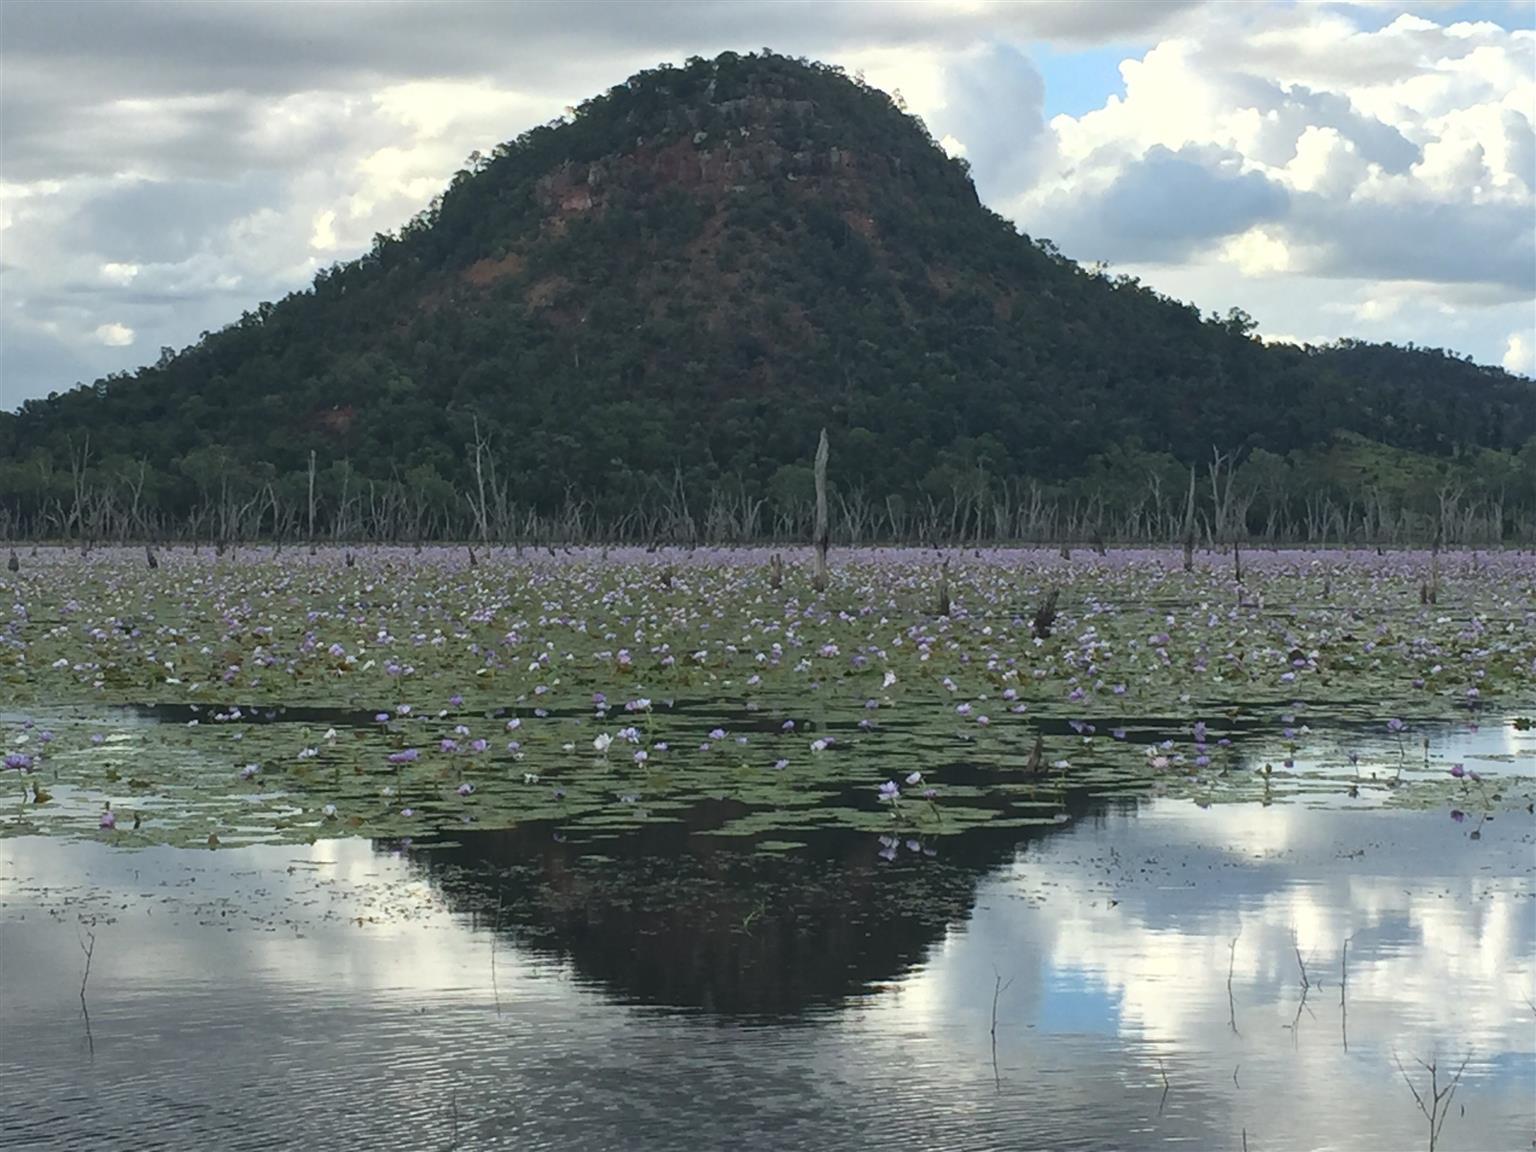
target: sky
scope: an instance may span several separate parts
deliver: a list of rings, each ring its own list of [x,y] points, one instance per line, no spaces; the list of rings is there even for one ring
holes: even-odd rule
[[[1028,233],[1209,311],[1247,310],[1266,339],[1318,343],[1345,336],[1442,347],[1531,375],[1536,357],[1536,3],[1093,0],[734,1],[624,0],[613,3],[398,0],[392,3],[135,0],[7,0],[0,4],[0,409],[146,363],[310,282],[318,269],[354,257],[423,208],[475,149],[483,152],[648,66],[759,46],[842,65],[903,98],[948,150],[968,158],[982,199]]]

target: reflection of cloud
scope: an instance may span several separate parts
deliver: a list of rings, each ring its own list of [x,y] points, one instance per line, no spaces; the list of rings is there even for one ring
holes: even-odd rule
[[[1162,802],[1112,813],[1030,843],[978,889],[973,917],[949,931],[911,975],[848,1006],[784,1026],[735,1027],[715,1014],[632,1011],[549,973],[566,971],[505,943],[496,952],[503,1016],[492,1007],[487,925],[449,912],[420,869],[354,840],[212,853],[154,849],[132,852],[38,839],[0,841],[5,968],[0,1065],[43,1094],[77,1089],[83,1063],[56,1038],[77,1025],[79,964],[74,915],[95,915],[99,944],[90,985],[101,1029],[89,1108],[113,1104],[119,1124],[206,1101],[210,1075],[182,1052],[194,1025],[238,1026],[238,1042],[203,1058],[223,1075],[252,1074],[276,1061],[307,1090],[241,1100],[244,1140],[305,1120],[332,1124],[324,1087],[370,1100],[365,1124],[426,1083],[411,1122],[437,1115],[451,1092],[463,1117],[533,1145],[676,1146],[683,1131],[702,1147],[746,1116],[780,1148],[1058,1146],[1069,1129],[1084,1148],[1181,1140],[1193,1147],[1237,1147],[1240,1128],[1267,1147],[1418,1147],[1422,1129],[1390,1058],[1475,1055],[1446,1146],[1502,1147],[1530,1137],[1529,1083],[1536,1068],[1526,997],[1536,997],[1536,929],[1527,827],[1500,819],[1475,844],[1439,813],[1336,813],[1291,806],[1200,809]],[[1339,1004],[1339,949],[1349,938],[1348,1051]],[[988,1032],[997,982],[1013,981],[998,997],[998,1080],[994,1084]],[[945,862],[942,856],[872,880],[904,884]],[[1294,940],[1314,982],[1302,1013]],[[17,1067],[18,1036],[39,1038],[26,1067]],[[1233,1033],[1225,982],[1233,958]],[[448,1143],[421,1127],[415,1143]],[[679,958],[694,943],[674,933]],[[12,1111],[0,1106],[0,1141]],[[1161,1110],[1162,1074],[1173,1087]]]
[[[1533,891],[1522,828],[1474,843],[1439,813],[1344,814],[1290,806],[1199,809],[1183,804],[1158,804],[1135,818],[1114,819],[1033,845],[1008,871],[980,888],[974,919],[902,987],[902,1013],[937,1029],[960,1017],[986,1028],[994,970],[1016,981],[999,1010],[1010,1034],[1033,1037],[1070,1014],[1099,1010],[1101,1019],[1083,1018],[1079,1034],[1116,1030],[1126,1045],[1142,1039],[1206,1084],[1228,1079],[1236,1123],[1255,1129],[1255,1109],[1296,1146],[1323,1147],[1347,1132],[1356,1146],[1390,1147],[1409,1137],[1394,1090],[1391,1055],[1474,1054],[1472,1070],[1492,1134],[1527,1107],[1533,1036],[1525,1001],[1536,992],[1536,925],[1527,910]],[[1339,1004],[1341,948],[1349,939],[1347,1053]],[[1262,1102],[1229,1083],[1237,1064],[1242,1084],[1263,1084]],[[1312,986],[1300,1015],[1301,981],[1298,948]],[[1237,1030],[1230,1028],[1227,986],[1230,962]],[[1049,1004],[1066,990],[1067,1010]]]
[[[70,914],[94,923],[101,946],[91,969],[98,988],[159,988],[203,984],[212,972],[240,982],[259,981],[289,990],[323,985],[332,994],[353,996],[384,992],[490,997],[488,936],[464,930],[463,921],[449,912],[434,888],[399,859],[377,855],[366,840],[338,839],[280,849],[221,849],[216,853],[157,848],[126,852],[47,839],[0,844],[0,897],[7,906],[24,903],[41,882],[52,902],[66,901]],[[56,979],[57,963],[46,958],[52,945],[9,931],[6,935],[6,995],[31,1004],[68,998],[72,991]],[[506,948],[498,958],[498,979],[504,996],[550,963],[526,963]],[[158,877],[148,900],[141,875]]]

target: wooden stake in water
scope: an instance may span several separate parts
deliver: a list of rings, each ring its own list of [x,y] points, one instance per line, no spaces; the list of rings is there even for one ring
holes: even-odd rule
[[[829,544],[829,528],[827,507],[826,480],[829,446],[826,430],[822,428],[814,465],[814,474],[816,501],[816,513],[814,539],[815,551],[814,588],[818,591],[825,591],[827,584],[827,555]]]

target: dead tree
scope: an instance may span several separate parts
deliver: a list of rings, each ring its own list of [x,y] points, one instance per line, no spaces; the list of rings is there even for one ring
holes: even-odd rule
[[[826,485],[826,477],[829,452],[829,444],[825,427],[821,432],[814,464],[814,477],[816,498],[814,540],[815,550],[814,587],[819,592],[825,592],[828,580],[827,555],[830,542]]]

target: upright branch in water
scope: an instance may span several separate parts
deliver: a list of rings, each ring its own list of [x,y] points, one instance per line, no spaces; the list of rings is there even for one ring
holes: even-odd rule
[[[1185,572],[1193,572],[1193,558],[1195,537],[1196,471],[1192,464],[1190,471],[1190,477],[1184,522],[1184,540],[1183,563]]]
[[[821,432],[814,465],[814,473],[816,504],[815,515],[815,560],[814,585],[817,591],[825,591],[827,584],[827,555],[829,544],[829,526],[826,487],[826,475],[829,452],[829,444],[825,427]]]
[[[783,562],[780,554],[775,553],[770,557],[769,572],[769,580],[770,588],[776,591],[782,589],[783,577]]]
[[[1440,585],[1440,568],[1439,557],[1441,541],[1443,537],[1443,527],[1437,530],[1432,546],[1431,555],[1431,575],[1427,586],[1421,586],[1421,603],[1428,604],[1437,604]]]
[[[1430,1075],[1429,1096],[1428,1102],[1414,1085],[1400,1059],[1394,1051],[1394,1060],[1418,1107],[1428,1123],[1428,1152],[1435,1152],[1441,1130],[1450,1110],[1450,1104],[1472,1055],[1470,1050],[1447,1085],[1439,1087],[1437,1061],[1425,1062],[1421,1060],[1415,1060]]]
[[[86,991],[96,939],[94,932],[87,931],[84,938],[79,941],[81,949],[85,956],[85,964],[79,994],[90,1055],[94,1058],[94,1045],[86,999]]]
[[[1227,988],[1229,1004],[1229,1025],[1234,1035],[1241,1036],[1235,1021],[1235,999],[1233,991],[1233,977],[1235,966],[1235,950],[1239,937],[1235,936],[1231,941],[1229,947],[1229,970],[1227,980]]]
[[[1347,1018],[1347,958],[1348,948],[1351,938],[1346,938],[1342,944],[1341,959],[1340,1001],[1341,1013],[1341,1038],[1344,1051],[1348,1053]]]
[[[312,556],[316,553],[315,530],[316,503],[315,496],[316,466],[316,452],[312,449],[309,454],[308,473],[308,535],[309,551]]]
[[[951,616],[951,598],[949,580],[949,562],[947,558],[941,564],[939,578],[937,605],[937,615],[945,617]]]
[[[995,1089],[1000,1091],[1000,1073],[998,1068],[996,1046],[997,1018],[998,1005],[1001,994],[1011,986],[1013,978],[1003,981],[999,972],[994,967],[995,977],[994,996],[992,1001],[991,1024],[990,1034],[991,1038],[991,1049],[994,1074]]]

